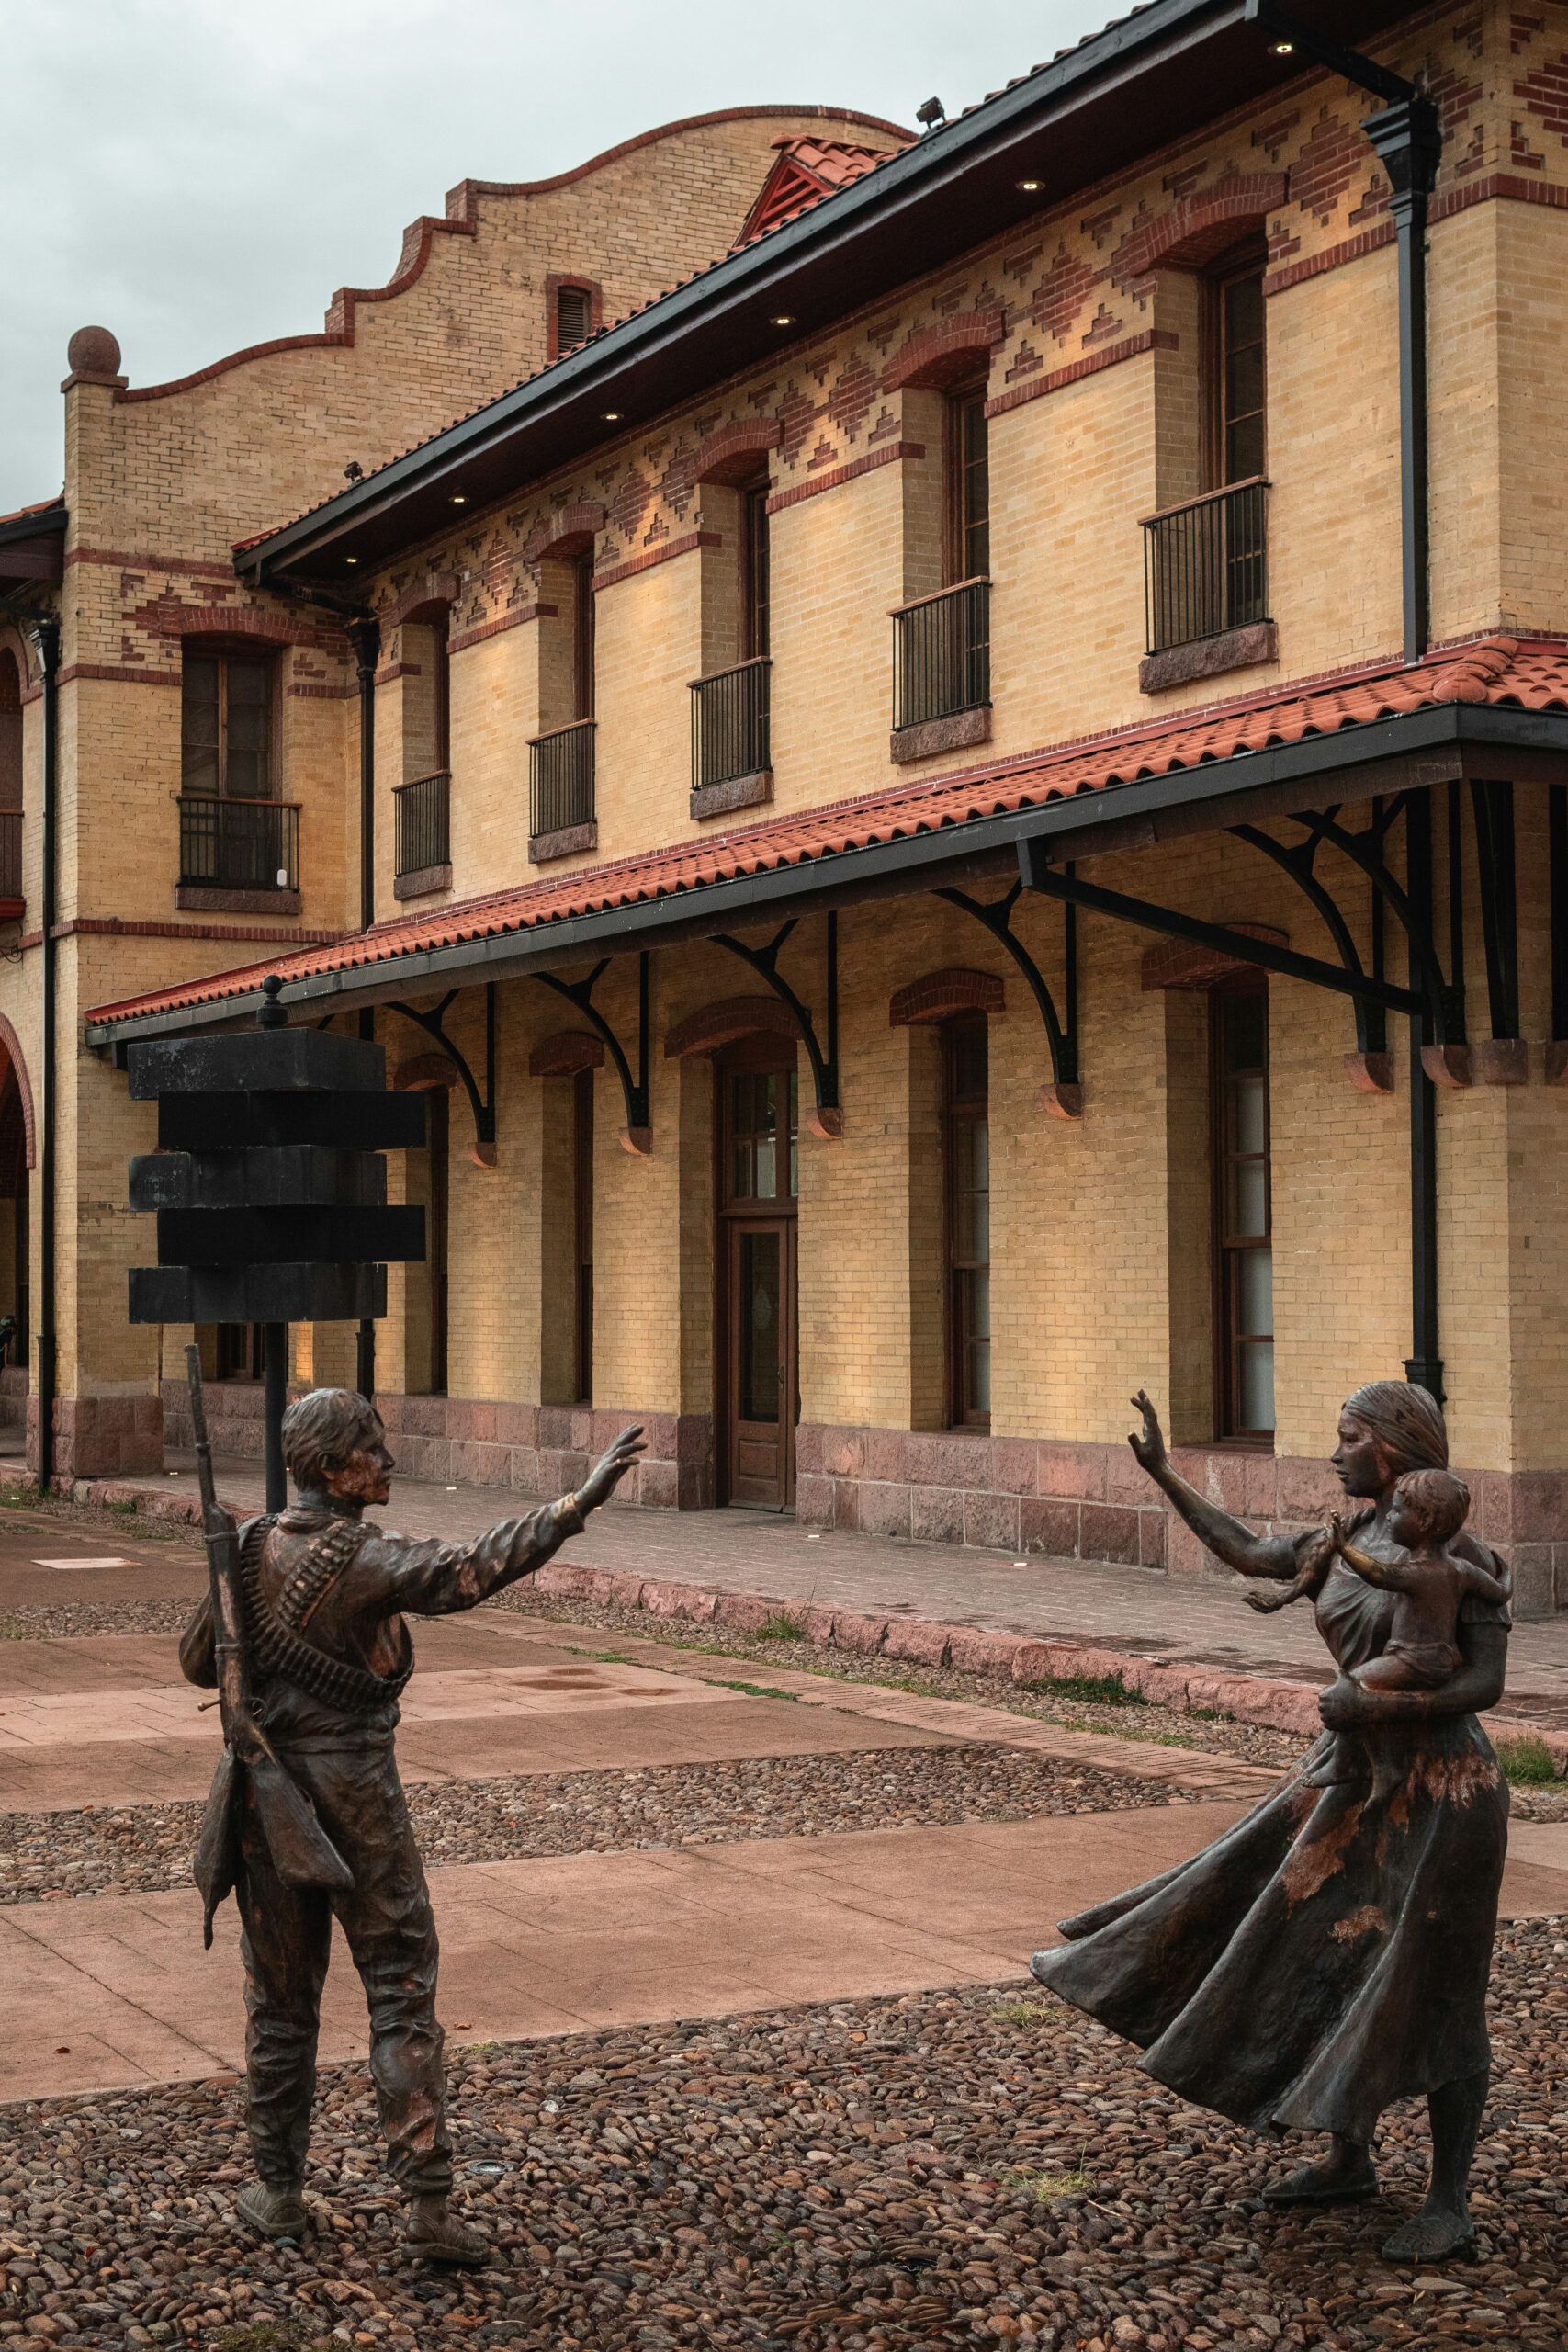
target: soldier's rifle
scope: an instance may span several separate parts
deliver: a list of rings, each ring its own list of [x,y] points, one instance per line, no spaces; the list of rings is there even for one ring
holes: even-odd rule
[[[294,1781],[268,1742],[253,1704],[247,1664],[240,1540],[235,1518],[216,1498],[198,1348],[190,1344],[186,1351],[210,1586],[210,1604],[218,1693],[225,1745],[209,1796],[195,1860],[195,1875],[204,1900],[204,1943],[211,1947],[213,1914],[233,1887],[239,1862],[239,1813],[247,1781],[254,1797],[255,1815],[274,1868],[286,1885],[343,1891],[353,1886],[352,1871],[322,1826],[307,1792]]]

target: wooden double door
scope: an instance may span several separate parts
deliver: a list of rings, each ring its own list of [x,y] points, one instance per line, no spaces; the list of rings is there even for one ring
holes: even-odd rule
[[[797,1084],[792,1052],[771,1038],[731,1048],[719,1064],[718,1251],[721,1429],[725,1500],[779,1511],[792,1507],[795,1495],[795,1433],[798,1412],[796,1215],[798,1159]]]

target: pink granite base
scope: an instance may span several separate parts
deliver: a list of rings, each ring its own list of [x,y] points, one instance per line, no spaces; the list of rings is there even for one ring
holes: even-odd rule
[[[663,1510],[711,1508],[714,1500],[713,1431],[709,1416],[640,1412],[637,1408],[562,1407],[381,1393],[376,1397],[399,1468],[405,1476],[444,1485],[479,1485],[552,1497],[579,1484],[596,1457],[628,1423],[641,1422],[649,1449],[615,1497],[616,1504]],[[257,1458],[263,1453],[263,1391],[254,1383],[213,1383],[206,1391],[214,1453]],[[164,1414],[168,1444],[188,1448],[192,1438],[184,1384],[164,1383]]]
[[[150,1391],[110,1396],[61,1395],[53,1402],[53,1474],[57,1482],[153,1472],[163,1468],[164,1415],[158,1396]],[[26,1462],[36,1474],[39,1461],[39,1417],[37,1397],[26,1397]]]
[[[797,1430],[797,1515],[804,1523],[843,1531],[1135,1566],[1175,1573],[1221,1572],[1217,1564],[1161,1499],[1124,1444],[1084,1444],[958,1431],[935,1433],[805,1424]],[[1472,1528],[1509,1557],[1514,1568],[1517,1615],[1540,1619],[1568,1609],[1568,1473],[1463,1472],[1472,1490]],[[1327,1460],[1279,1456],[1247,1448],[1173,1448],[1174,1464],[1193,1487],[1260,1530],[1299,1531],[1343,1506],[1344,1495]]]

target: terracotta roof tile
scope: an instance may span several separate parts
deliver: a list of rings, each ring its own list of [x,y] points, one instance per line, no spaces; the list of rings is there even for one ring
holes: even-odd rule
[[[1360,670],[1246,696],[1109,734],[1068,742],[927,784],[906,784],[515,887],[428,913],[400,917],[340,940],[93,1009],[85,1018],[94,1024],[221,1001],[251,991],[268,969],[289,980],[384,965],[404,955],[541,929],[569,919],[673,897],[716,882],[799,866],[846,853],[1155,777],[1447,704],[1464,703],[1568,712],[1568,640],[1496,638],[1439,651],[1417,667]]]

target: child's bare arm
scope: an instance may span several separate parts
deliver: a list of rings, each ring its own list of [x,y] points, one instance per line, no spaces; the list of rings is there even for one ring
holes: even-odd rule
[[[1456,1561],[1455,1564],[1461,1597],[1475,1597],[1493,1604],[1506,1604],[1511,1597],[1511,1579],[1506,1583],[1468,1561]]]
[[[1408,1565],[1378,1560],[1346,1541],[1343,1521],[1336,1515],[1329,1521],[1327,1531],[1332,1547],[1341,1560],[1365,1580],[1381,1589],[1399,1591],[1408,1589],[1414,1579]]]

